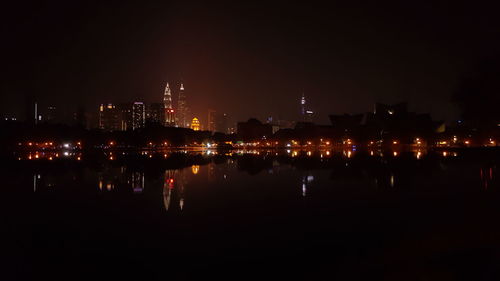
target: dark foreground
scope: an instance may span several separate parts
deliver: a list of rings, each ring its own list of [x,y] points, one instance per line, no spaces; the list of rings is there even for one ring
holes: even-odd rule
[[[321,155],[274,156],[269,154],[230,156],[176,156],[166,159],[101,161],[11,162],[4,170],[4,199],[2,215],[7,236],[2,264],[5,268],[0,280],[52,280],[265,280],[269,279],[338,280],[500,280],[500,185],[498,169],[499,152],[495,150],[462,152],[455,155],[430,152],[417,158],[413,153],[374,155],[364,153]]]

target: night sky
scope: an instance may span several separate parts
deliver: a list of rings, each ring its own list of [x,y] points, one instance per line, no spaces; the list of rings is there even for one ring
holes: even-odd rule
[[[206,123],[207,108],[228,113],[235,121],[256,117],[262,120],[268,116],[285,119],[297,119],[300,97],[303,91],[319,123],[328,124],[328,114],[355,113],[371,111],[375,101],[390,103],[408,101],[412,110],[431,113],[435,119],[453,120],[459,112],[449,99],[462,74],[471,70],[482,60],[498,56],[500,49],[500,18],[494,2],[422,1],[340,1],[336,4],[308,1],[298,4],[288,2],[250,1],[244,4],[239,1],[197,3],[188,1],[153,3],[141,1],[41,1],[25,1],[21,3],[2,4],[1,21],[2,43],[0,47],[2,65],[1,86],[2,97],[1,114],[23,118],[26,97],[33,94],[43,107],[52,104],[68,113],[83,105],[88,112],[96,112],[99,103],[132,101],[161,102],[165,84],[168,80],[175,88],[183,80],[193,113]]]

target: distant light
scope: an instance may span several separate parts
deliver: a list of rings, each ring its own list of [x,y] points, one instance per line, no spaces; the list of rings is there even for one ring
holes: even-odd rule
[[[66,151],[62,154],[64,154],[64,156],[69,156],[69,152]]]
[[[64,148],[69,148],[69,144],[68,143],[64,143],[66,144],[63,144]]]
[[[393,144],[398,144],[398,141],[393,141]]]

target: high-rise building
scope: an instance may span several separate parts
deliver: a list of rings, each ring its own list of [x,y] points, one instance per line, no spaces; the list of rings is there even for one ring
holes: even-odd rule
[[[177,116],[177,122],[178,126],[183,127],[190,127],[188,115],[188,110],[186,96],[185,89],[182,83],[181,83],[179,91],[178,99]]]
[[[134,129],[133,128],[133,104],[131,103],[122,103],[117,105],[117,108],[120,112],[120,130],[125,131]]]
[[[151,103],[153,104],[149,104],[146,108],[146,119],[148,122],[152,122],[160,124],[163,124],[165,119],[165,115],[164,104],[162,103]]]
[[[306,100],[304,94],[303,92],[300,103],[301,107],[301,115],[304,116],[305,116],[306,112]]]
[[[225,134],[229,133],[228,122],[228,115],[225,113],[221,113],[223,114],[216,114],[216,118],[215,131],[218,132],[225,133]]]
[[[101,104],[99,107],[99,129],[101,129],[107,131],[111,131],[120,130],[121,128],[121,113],[119,109],[114,105],[110,103],[108,104]]]
[[[132,116],[133,120],[132,121],[133,130],[140,129],[138,128],[143,128],[145,125],[145,106],[143,102],[134,102],[132,109]]]
[[[48,105],[47,110],[45,117],[45,120],[50,123],[54,123],[60,120],[56,120],[58,119],[57,112],[57,108],[54,106],[49,106]]]
[[[167,82],[165,89],[163,101],[164,105],[165,117],[164,125],[167,126],[172,127],[170,126],[175,126],[175,116],[172,101],[172,97],[170,87],[169,88],[169,83]]]
[[[210,109],[208,110],[207,127],[208,131],[215,132],[216,130],[216,111],[212,109]]]
[[[200,122],[198,118],[194,117],[192,120],[191,125],[190,127],[195,131],[199,131],[200,129]]]

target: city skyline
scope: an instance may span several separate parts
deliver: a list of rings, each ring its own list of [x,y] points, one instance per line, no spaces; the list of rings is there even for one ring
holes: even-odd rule
[[[212,5],[176,2],[137,5],[134,1],[123,1],[119,8],[105,3],[95,6],[86,3],[54,1],[45,5],[9,3],[4,9],[9,12],[4,20],[5,40],[0,53],[5,56],[3,73],[1,114],[23,118],[26,99],[35,99],[40,103],[73,112],[80,106],[91,109],[106,101],[125,102],[140,97],[145,103],[155,102],[158,92],[163,90],[165,80],[183,82],[189,86],[189,94],[194,102],[189,105],[195,115],[204,116],[206,107],[225,112],[239,121],[253,116],[262,119],[270,115],[293,120],[297,97],[304,91],[308,96],[320,122],[328,122],[327,115],[364,111],[376,102],[393,103],[408,101],[413,110],[429,112],[438,119],[451,120],[458,118],[458,108],[450,99],[463,73],[474,72],[479,61],[497,56],[500,44],[496,31],[500,25],[493,8],[488,5],[469,6],[461,3],[446,5],[438,3],[416,4],[409,8],[395,0],[386,3],[357,5],[347,3],[326,5],[311,3],[300,6],[267,3],[264,10],[260,4],[221,3]],[[70,107],[64,104],[70,96],[73,103]],[[42,43],[32,45],[32,40]]]

